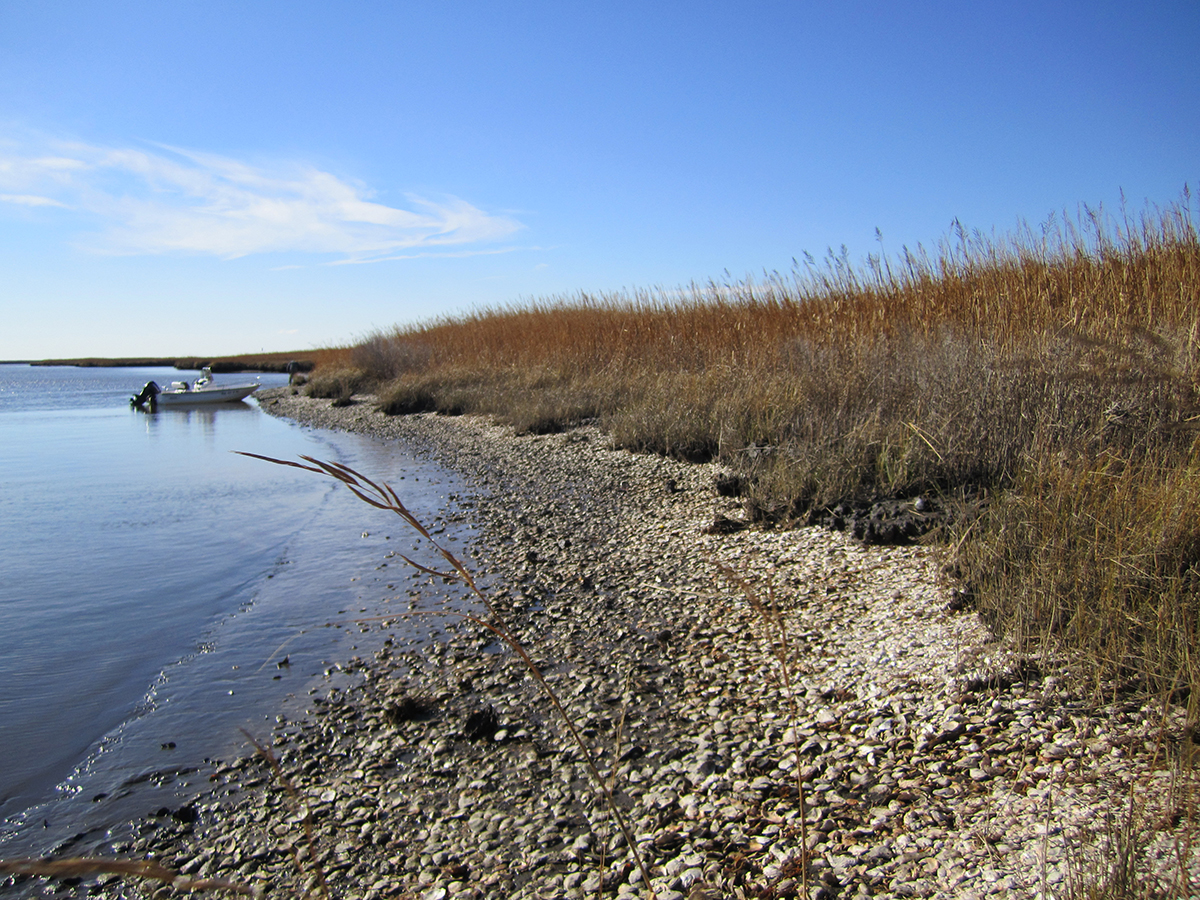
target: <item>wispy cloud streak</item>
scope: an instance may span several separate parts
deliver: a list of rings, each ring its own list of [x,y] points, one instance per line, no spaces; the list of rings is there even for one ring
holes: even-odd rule
[[[21,194],[0,194],[0,202],[8,203],[18,205],[35,207],[40,206],[53,206],[66,208],[66,204],[61,202],[44,196]]]
[[[409,194],[404,208],[377,202],[367,188],[306,164],[291,164],[263,167],[216,155],[167,147],[152,150],[101,147],[78,143],[58,143],[49,152],[29,153],[0,143],[0,203],[71,210],[88,222],[93,231],[84,244],[96,252],[125,255],[187,253],[232,258],[265,253],[306,253],[338,256],[342,262],[379,261],[504,240],[522,228],[519,221],[487,213],[457,197],[433,199]]]

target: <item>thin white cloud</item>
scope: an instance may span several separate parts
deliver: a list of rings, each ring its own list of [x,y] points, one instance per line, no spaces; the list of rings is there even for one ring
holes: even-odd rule
[[[66,208],[66,204],[51,198],[36,195],[18,194],[0,194],[0,201],[13,204],[35,207],[40,206],[53,206]]]
[[[167,147],[146,150],[61,143],[50,153],[22,153],[8,145],[0,146],[0,191],[0,200],[30,206],[56,206],[81,211],[99,228],[84,243],[94,251],[123,255],[189,253],[235,258],[253,254],[294,252],[335,255],[345,262],[367,262],[421,255],[443,248],[482,244],[505,239],[524,227],[509,217],[490,214],[455,196],[438,199],[409,195],[405,209],[375,201],[368,189],[311,166],[296,163],[264,168],[221,156]]]
[[[521,250],[536,250],[542,248],[534,247],[520,247],[511,246],[502,248],[473,250],[441,251],[434,252],[426,251],[401,254],[396,254],[368,259],[344,259],[326,263],[331,266],[339,265],[358,264],[366,262],[431,258],[465,258],[483,255],[495,255],[504,254]]]

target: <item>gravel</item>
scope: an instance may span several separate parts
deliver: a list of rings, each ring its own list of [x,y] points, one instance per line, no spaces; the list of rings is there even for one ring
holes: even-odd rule
[[[952,610],[936,552],[928,548],[866,546],[844,533],[811,527],[784,532],[710,527],[742,515],[738,501],[717,492],[720,466],[687,464],[615,450],[596,428],[527,437],[475,417],[383,416],[366,397],[341,410],[283,388],[260,392],[263,409],[317,427],[354,430],[397,441],[470,477],[479,492],[451,513],[479,530],[468,560],[498,613],[565,706],[622,811],[659,900],[756,897],[813,897],[912,897],[1059,896],[1085,878],[1102,878],[1119,834],[1135,836],[1150,870],[1200,872],[1184,811],[1197,794],[1194,773],[1182,764],[1195,751],[1178,712],[1134,695],[1117,695],[1109,705],[1089,704],[1060,666],[1017,658],[968,610]],[[280,771],[254,753],[218,768],[210,793],[185,809],[137,822],[138,838],[113,848],[121,858],[153,858],[191,877],[231,878],[275,896],[300,896],[321,876],[338,898],[563,898],[649,896],[647,885],[583,758],[527,665],[480,623],[459,619],[434,643],[421,646],[397,638],[311,695],[310,713],[265,735]],[[157,886],[105,877],[72,888],[103,897],[151,895]],[[421,575],[413,605],[434,610],[446,585]],[[1136,822],[1126,824],[1131,790],[1136,798]]]

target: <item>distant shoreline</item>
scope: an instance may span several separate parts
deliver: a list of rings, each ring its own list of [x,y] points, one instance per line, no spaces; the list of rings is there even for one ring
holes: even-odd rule
[[[249,371],[272,372],[287,372],[292,364],[295,371],[307,372],[316,367],[318,351],[289,352],[219,356],[94,358],[79,358],[28,360],[2,360],[0,364],[21,364],[33,366],[65,366],[85,368],[156,367],[172,367],[179,370],[193,370],[208,366],[216,373],[227,373]]]

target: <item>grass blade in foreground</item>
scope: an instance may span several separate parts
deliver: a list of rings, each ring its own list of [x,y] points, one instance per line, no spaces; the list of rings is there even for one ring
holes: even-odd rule
[[[126,876],[158,881],[177,890],[188,891],[221,890],[252,897],[261,897],[260,890],[247,885],[218,879],[191,879],[152,860],[124,860],[83,857],[56,860],[31,859],[0,860],[0,873],[61,879],[72,878],[82,878],[103,874]]]

